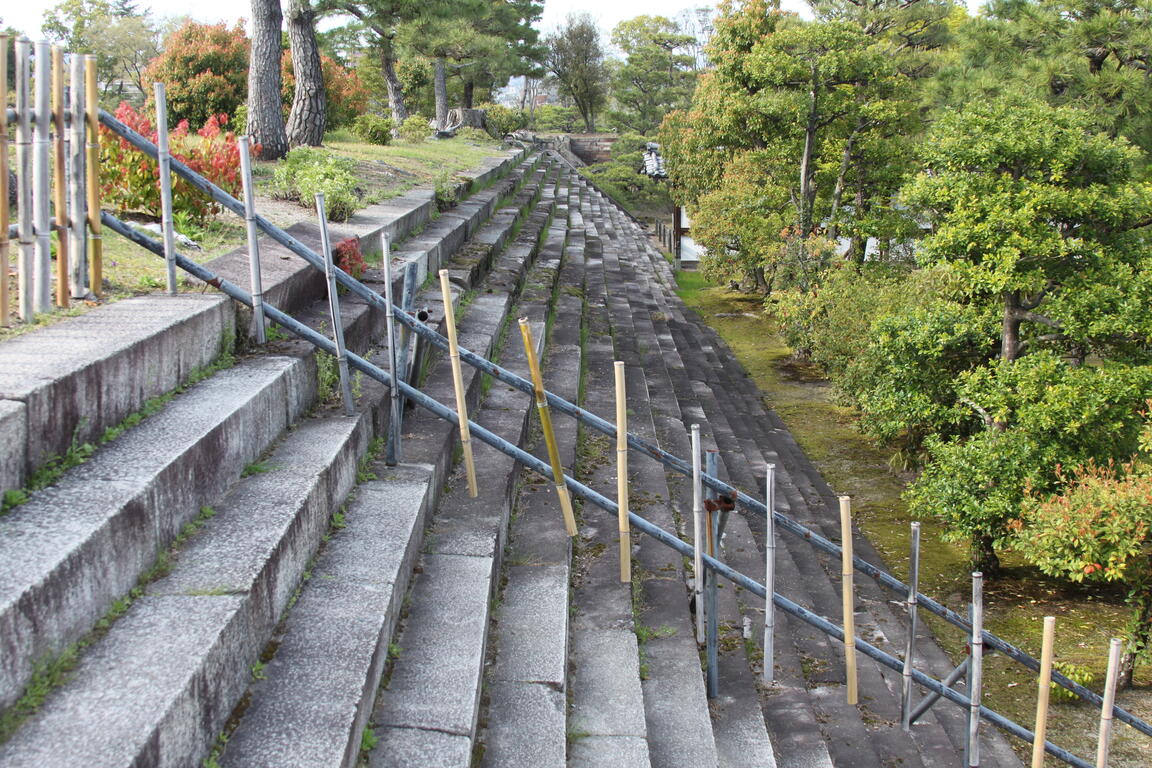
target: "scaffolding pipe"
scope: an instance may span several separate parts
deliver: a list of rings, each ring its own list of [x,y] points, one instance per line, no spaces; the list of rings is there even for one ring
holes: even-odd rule
[[[86,143],[84,115],[85,111],[84,57],[73,54],[70,58],[70,87],[69,92],[70,136],[68,157],[70,242],[69,255],[71,261],[68,272],[68,286],[72,299],[82,299],[89,294],[89,265],[87,249],[87,216],[85,194],[85,163]]]
[[[315,204],[318,217],[322,248],[324,255],[330,316],[333,326],[333,336],[335,344],[339,379],[345,416],[353,416],[355,412],[353,395],[351,389],[347,349],[345,344],[337,283],[335,277],[335,269],[327,224],[325,203],[323,193],[316,193]]]
[[[60,46],[54,44],[51,48],[51,111],[53,131],[52,176],[53,204],[57,237],[55,302],[58,307],[65,308],[69,307],[69,251],[70,243],[68,214],[66,200],[67,183],[65,169],[65,134],[63,52]]]
[[[84,167],[87,181],[85,185],[87,193],[87,213],[90,247],[89,272],[87,281],[91,290],[99,299],[103,294],[101,208],[100,203],[100,146],[99,142],[100,112],[98,100],[96,69],[96,56],[84,55],[85,82],[83,103],[86,115],[85,123],[87,140]]]
[[[693,505],[693,544],[695,544],[693,562],[693,596],[696,620],[696,639],[698,643],[703,642],[703,620],[704,608],[702,604],[702,592],[703,572],[702,549],[699,545],[702,535],[703,492],[701,458],[701,432],[699,424],[692,424],[691,431]]]
[[[392,386],[390,390],[390,413],[388,438],[385,449],[385,465],[394,467],[400,460],[402,448],[401,443],[403,400],[398,388]],[[388,341],[388,353],[389,375],[395,380],[402,380],[399,370],[397,347],[398,341],[393,313],[386,312],[386,333]],[[388,236],[382,232],[380,236],[383,274],[385,286],[385,298],[388,305],[393,305],[392,287],[391,252]]]
[[[266,344],[265,318],[263,308],[263,296],[262,277],[259,246],[259,233],[255,219],[256,213],[251,161],[251,140],[249,136],[241,136],[238,141],[241,168],[242,190],[244,202],[249,262],[250,283],[253,300],[253,323],[257,344],[262,346]]]
[[[920,522],[911,522],[909,589],[906,604],[909,620],[909,634],[906,642],[901,696],[902,726],[904,731],[910,731],[912,721],[913,693],[911,671],[914,665],[915,645],[918,626],[917,596],[919,577],[920,553]]]
[[[461,361],[526,394],[533,394],[532,384],[522,377],[462,347],[459,351]],[[228,210],[242,216],[243,207],[236,199],[185,165],[174,160],[171,165],[176,173]],[[617,437],[612,423],[548,391],[548,404],[554,409],[609,437]],[[821,551],[836,556],[841,554],[840,546],[780,512],[773,512],[774,520],[779,527],[803,539]],[[691,476],[691,464],[635,435],[627,434],[629,448],[661,463],[680,474]],[[307,246],[262,217],[257,217],[258,226],[273,239],[318,269],[323,269],[321,258]],[[702,477],[702,484],[732,498],[754,514],[767,515],[767,507],[758,500],[715,477]],[[885,570],[854,555],[853,562],[855,569],[869,576],[886,588],[904,597],[910,587]],[[156,146],[105,111],[100,112],[101,123],[145,153],[155,157]],[[1039,669],[1039,661],[1021,649],[985,630],[985,644],[1035,672]],[[391,310],[400,322],[429,343],[443,350],[448,348],[447,339],[395,306]],[[966,632],[970,631],[971,623],[964,617],[923,593],[917,593],[918,605]],[[384,298],[337,268],[337,281],[375,308],[389,311]],[[1099,695],[1054,670],[1053,680],[1082,698],[1098,705],[1103,701]],[[1152,737],[1152,725],[1118,706],[1114,710],[1116,718]]]
[[[718,609],[717,578],[715,572],[705,568],[702,574],[705,585],[706,605],[706,636],[707,696],[711,699],[717,698],[719,694],[718,663]],[[715,526],[720,515],[708,510],[705,522],[706,528],[707,554],[711,557],[716,558],[716,543]],[[705,473],[714,476],[718,473],[718,451],[710,450],[705,453]],[[709,497],[714,499],[714,492],[710,492]]]
[[[16,153],[18,173],[17,191],[19,216],[18,221],[19,254],[18,261],[18,290],[19,316],[25,323],[33,320],[36,308],[34,299],[35,241],[33,223],[32,152],[30,86],[31,77],[30,40],[22,37],[16,42],[16,70],[15,97],[17,124],[16,136],[17,140]]]
[[[916,706],[909,715],[909,722],[914,723],[930,709],[941,697],[940,693],[933,691],[927,694]],[[957,667],[953,669],[942,682],[944,686],[951,688],[967,673],[969,666],[969,658],[965,657]]]
[[[9,225],[9,170],[8,165],[9,141],[7,111],[8,75],[8,51],[9,37],[5,34],[0,34],[0,91],[5,113],[0,121],[0,176],[3,186],[3,193],[0,197],[0,327],[9,326],[9,252],[10,248]]]
[[[775,573],[776,553],[774,512],[775,508],[775,464],[767,464],[765,500],[768,512],[765,516],[766,522],[765,547],[766,566],[765,595],[775,594]],[[764,621],[762,678],[765,683],[774,682],[774,659],[775,605],[773,601],[765,599],[765,617]]]
[[[33,208],[35,241],[35,256],[33,277],[34,307],[36,312],[45,313],[52,311],[51,233],[52,229],[50,214],[50,167],[51,145],[50,131],[51,117],[50,97],[51,87],[51,56],[49,43],[39,40],[35,45],[35,84],[34,141],[33,182],[34,188]]]
[[[983,642],[982,638],[983,618],[983,581],[981,572],[972,572],[972,629],[970,645],[969,684],[970,703],[966,746],[968,768],[978,768],[980,763],[979,726],[980,720],[980,703],[982,695]],[[1041,744],[1035,747],[1042,752],[1041,746],[1043,741],[1041,733]]]
[[[165,83],[157,81],[154,86],[156,121],[162,216],[162,227],[166,257],[166,284],[168,295],[177,294],[177,287],[174,256],[175,252],[171,175],[172,159],[170,154]]]

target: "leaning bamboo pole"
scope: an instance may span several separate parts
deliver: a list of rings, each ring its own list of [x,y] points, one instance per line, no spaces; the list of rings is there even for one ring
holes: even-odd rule
[[[99,134],[99,106],[96,73],[96,57],[88,54],[85,58],[85,101],[87,134],[86,159],[85,166],[87,181],[87,214],[91,248],[89,279],[92,292],[98,297],[102,296],[102,225],[100,215],[100,157]]]
[[[53,144],[53,170],[52,177],[55,224],[57,239],[56,262],[56,305],[66,309],[69,305],[69,221],[66,200],[64,89],[63,50],[58,44],[51,47],[51,104],[54,135]]]
[[[628,513],[629,509],[627,419],[625,381],[625,364],[621,361],[614,361],[615,379],[617,446],[617,482],[618,524],[620,555],[620,579],[623,584],[631,581],[631,539]]]
[[[1054,644],[1055,616],[1044,617],[1042,641],[1042,651],[1038,683],[1036,717],[1031,763],[1031,768],[1042,768],[1044,762],[1046,733],[1047,728]]]
[[[540,367],[536,352],[530,325],[527,318],[519,318],[519,323],[531,377],[533,381],[537,408],[553,475],[554,483],[561,508],[567,534],[571,537],[576,536],[578,532],[571,499],[566,486],[564,472],[552,423]]]
[[[478,488],[471,441],[467,407],[462,375],[456,326],[448,272],[447,270],[439,270],[439,276],[444,306],[445,321],[448,333],[450,358],[452,370],[460,435],[470,497],[474,498],[478,496]]]
[[[9,187],[8,148],[9,144],[7,115],[5,113],[0,120],[0,177],[4,192],[0,196],[0,327],[8,326],[9,322],[9,252],[10,248],[8,231],[9,227]],[[8,35],[0,34],[0,104],[6,113],[9,74],[8,69],[8,51],[9,39]]]
[[[839,496],[842,538],[842,601],[847,697],[847,703],[854,706],[858,703],[857,664],[855,640],[854,590],[853,546],[850,498],[846,496]]]
[[[69,270],[69,285],[72,298],[77,299],[86,298],[90,293],[85,196],[85,116],[84,57],[72,54],[70,64],[70,96],[68,110],[71,117],[68,157],[68,169],[70,240],[69,252],[71,259]]]

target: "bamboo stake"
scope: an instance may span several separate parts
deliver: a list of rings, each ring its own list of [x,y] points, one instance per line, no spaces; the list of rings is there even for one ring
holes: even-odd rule
[[[390,387],[390,409],[389,432],[385,450],[385,462],[387,466],[394,466],[399,462],[402,452],[402,435],[403,401],[398,383],[402,378],[399,370],[397,346],[398,340],[395,324],[390,242],[387,234],[381,231],[380,240],[385,289],[386,323],[386,332],[388,340],[388,371],[393,383]]]
[[[70,96],[68,110],[71,116],[67,168],[69,196],[69,262],[68,279],[71,298],[79,299],[89,295],[89,268],[87,254],[87,239],[85,187],[85,129],[84,118],[85,110],[84,57],[72,54],[70,64]]]
[[[705,634],[707,677],[707,696],[711,699],[719,696],[718,653],[718,614],[717,609],[718,599],[716,573],[705,567],[703,572],[705,587],[705,611],[706,629]],[[720,515],[716,515],[705,506],[706,517],[705,521],[707,544],[707,553],[712,559],[716,557],[716,538],[714,527]],[[714,477],[718,475],[718,453],[715,449],[705,452],[704,469],[705,474]],[[718,494],[710,487],[707,492],[709,500],[715,500]]]
[[[450,359],[452,368],[460,436],[470,497],[474,498],[478,496],[478,487],[474,462],[467,408],[462,375],[456,326],[448,270],[440,270],[439,275],[449,342]]]
[[[625,380],[625,364],[621,361],[614,361],[615,379],[617,446],[618,465],[617,470],[618,524],[620,543],[620,577],[623,584],[631,581],[631,540],[628,513],[629,507],[627,422]]]
[[[338,372],[341,388],[342,399],[346,416],[353,416],[355,412],[353,394],[351,389],[349,367],[343,330],[342,315],[339,302],[339,296],[335,273],[335,268],[327,224],[326,211],[323,192],[315,195],[315,203],[318,216],[323,256],[327,281],[330,316],[333,326],[333,338],[337,351]]]
[[[34,293],[34,305],[37,312],[50,312],[52,308],[51,269],[50,165],[51,149],[50,129],[51,117],[50,95],[51,89],[51,53],[49,44],[45,41],[38,41],[35,45],[35,105],[33,181],[34,191],[33,207],[35,240]]]
[[[9,326],[9,257],[10,243],[8,234],[10,213],[9,206],[9,176],[8,159],[9,145],[8,124],[6,112],[9,74],[7,65],[9,38],[7,34],[0,34],[0,106],[4,107],[5,115],[0,120],[0,179],[2,179],[3,192],[0,196],[0,327]]]
[[[86,160],[85,164],[86,178],[88,227],[91,234],[90,284],[91,290],[97,297],[101,297],[103,292],[102,259],[102,230],[100,196],[99,106],[96,73],[96,56],[87,54],[84,58],[85,72],[85,89],[84,104],[87,114],[86,123],[87,133]]]
[[[1047,616],[1044,620],[1041,659],[1038,680],[1038,689],[1035,731],[1035,736],[1032,747],[1031,768],[1042,768],[1044,762],[1045,744],[1048,716],[1053,656],[1055,617]]]
[[[519,318],[519,323],[531,376],[533,381],[538,412],[552,469],[555,487],[559,500],[567,533],[572,538],[578,533],[571,500],[565,481],[564,472],[560,457],[546,397],[544,385],[528,318]]]
[[[177,294],[177,283],[175,269],[175,251],[172,200],[170,154],[165,85],[161,82],[155,82],[154,87],[160,188],[161,192],[162,226],[166,265],[166,284],[168,295]]]
[[[696,619],[696,639],[698,643],[704,642],[703,563],[701,541],[703,537],[702,525],[703,511],[703,492],[701,466],[701,432],[699,424],[693,424],[691,430],[693,487],[693,539],[694,557],[693,564],[694,582],[693,591]]]
[[[54,45],[51,49],[51,66],[52,74],[51,103],[54,131],[53,178],[53,202],[57,235],[56,276],[56,305],[65,308],[69,306],[69,222],[66,201],[65,152],[64,141],[65,131],[64,108],[63,52],[60,46]]]
[[[253,310],[253,321],[257,344],[263,346],[266,342],[266,325],[263,301],[262,276],[257,225],[251,162],[251,139],[247,135],[238,138],[249,257],[250,282]]]
[[[1109,758],[1113,713],[1123,640],[1119,638],[1112,638],[1110,642],[1108,665],[1100,721],[1096,768],[1106,768]]]
[[[978,768],[980,761],[979,729],[982,694],[983,640],[984,609],[983,604],[983,581],[981,572],[972,572],[971,630],[969,676],[969,691],[970,697],[967,742],[966,740],[967,762],[968,768]]]
[[[855,643],[853,547],[851,512],[851,504],[849,496],[839,496],[842,537],[842,602],[846,672],[847,703],[854,706],[858,703],[857,666]]]
[[[765,610],[763,652],[762,679],[766,682],[774,682],[774,652],[775,604],[773,600],[775,580],[775,551],[776,553],[774,512],[775,506],[775,465],[770,462],[767,466],[766,485],[766,547]]]
[[[902,727],[905,732],[911,729],[911,717],[913,701],[912,671],[914,667],[915,640],[918,629],[918,603],[917,599],[920,557],[920,522],[911,522],[911,529],[909,589],[906,604],[909,617],[909,632],[905,651],[902,686]]]
[[[31,103],[30,84],[31,76],[30,41],[23,37],[16,42],[16,71],[15,94],[17,129],[18,207],[19,211],[18,228],[19,233],[18,288],[19,317],[25,322],[31,322],[35,313],[33,278],[35,266],[33,215]]]

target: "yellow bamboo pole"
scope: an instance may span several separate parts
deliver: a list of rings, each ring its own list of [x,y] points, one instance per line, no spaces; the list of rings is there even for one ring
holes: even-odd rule
[[[1032,752],[1031,768],[1042,768],[1045,754],[1044,747],[1046,737],[1053,656],[1055,617],[1049,616],[1044,619],[1041,659],[1038,680],[1038,692],[1036,716],[1035,735]]]
[[[56,305],[65,308],[69,306],[69,295],[68,220],[66,200],[64,133],[65,129],[64,112],[63,50],[60,46],[54,45],[51,52],[52,84],[51,98],[54,130],[53,201],[57,239],[56,264]]]
[[[842,603],[846,673],[847,701],[848,705],[856,705],[858,701],[856,649],[855,650],[854,589],[853,547],[850,497],[846,496],[839,496],[842,536]]]
[[[102,297],[102,224],[100,218],[100,157],[99,134],[99,107],[96,74],[96,57],[88,54],[85,58],[85,104],[87,115],[87,134],[88,138],[86,163],[87,175],[87,211],[91,245],[90,276],[91,291],[98,297]]]
[[[578,532],[571,500],[566,484],[546,397],[541,371],[536,353],[530,326],[527,318],[520,318],[519,323],[531,376],[533,380],[537,407],[552,470],[555,487],[559,500],[567,532],[570,537],[576,536]]]
[[[1107,768],[1109,759],[1113,714],[1123,640],[1113,637],[1110,642],[1109,658],[1106,676],[1105,690],[1102,703],[1096,763],[1096,768]]]
[[[471,443],[469,422],[463,382],[454,312],[448,274],[448,270],[440,270],[439,275],[444,305],[445,320],[448,332],[450,357],[452,369],[461,443],[466,471],[470,497],[474,498],[478,496],[478,487]]]
[[[622,583],[631,582],[631,549],[629,515],[627,420],[625,385],[625,363],[617,360],[614,365],[615,375],[617,447],[617,485],[618,507],[618,525],[620,544],[620,578]]]
[[[9,238],[8,234],[10,213],[8,200],[9,184],[8,149],[9,142],[6,113],[0,120],[0,181],[2,192],[0,196],[0,328],[9,325]],[[8,89],[8,54],[9,40],[8,35],[0,35],[0,103],[6,110]]]

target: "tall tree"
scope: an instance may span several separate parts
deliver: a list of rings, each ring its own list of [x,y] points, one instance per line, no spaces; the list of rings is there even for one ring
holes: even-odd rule
[[[610,113],[614,122],[642,135],[649,135],[656,130],[665,114],[687,106],[695,79],[695,57],[687,52],[692,50],[695,38],[684,33],[676,22],[661,16],[640,16],[619,23],[613,30],[611,40],[625,55],[627,60],[616,70],[613,80],[613,95],[618,108]]]
[[[47,38],[59,41],[70,51],[96,55],[98,81],[102,88],[102,95],[108,99],[125,97],[125,83],[144,94],[147,87],[142,75],[149,63],[161,53],[161,30],[150,13],[140,13],[129,3],[109,2],[105,0],[65,0],[45,12],[42,28]]]
[[[281,71],[280,67],[282,44],[281,26],[283,19],[279,0],[252,0],[252,38],[248,74],[248,122],[245,130],[261,147],[260,157],[265,160],[278,159],[287,153],[288,145],[281,103]]]
[[[309,0],[290,0],[287,17],[289,42],[295,80],[294,97],[286,128],[287,139],[290,146],[320,146],[323,141],[327,117],[327,98],[315,25],[315,13]]]
[[[564,25],[546,38],[545,43],[548,50],[545,66],[556,79],[562,94],[572,99],[584,122],[586,131],[590,132],[595,129],[596,116],[607,101],[609,76],[598,28],[592,16],[586,13],[569,14]]]

